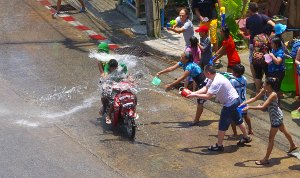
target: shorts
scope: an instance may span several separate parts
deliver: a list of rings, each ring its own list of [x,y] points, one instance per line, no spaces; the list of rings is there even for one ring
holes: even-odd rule
[[[267,77],[268,73],[268,66],[266,65],[253,65],[253,66],[255,73],[255,79],[260,79],[260,81],[263,77],[263,75],[264,73]]]
[[[210,39],[212,44],[216,44],[217,42],[217,24],[218,20],[216,19],[211,19],[213,20],[209,20],[208,22],[200,22],[200,25],[199,26],[205,25],[205,26],[209,27],[210,37]]]
[[[222,111],[221,109],[221,114],[219,122],[219,130],[222,131],[227,131],[231,123],[233,122],[237,125],[239,125],[243,123],[243,119],[241,115],[238,112],[236,108],[240,105],[240,103],[238,99],[235,99],[234,104],[228,107],[223,106]]]
[[[197,90],[201,89],[202,88],[207,85],[208,80],[205,76],[204,73],[202,73],[196,77],[193,77],[193,80],[196,82],[197,86]],[[204,99],[197,99],[197,103],[199,104],[203,104],[207,101]]]

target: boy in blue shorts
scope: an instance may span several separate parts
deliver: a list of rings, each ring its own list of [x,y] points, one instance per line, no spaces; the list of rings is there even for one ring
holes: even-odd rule
[[[240,103],[244,103],[242,102],[246,101],[246,91],[247,79],[243,75],[245,71],[245,70],[244,66],[240,64],[237,64],[232,67],[233,72],[233,77],[229,77],[230,82],[235,89],[239,95],[239,99]],[[248,127],[248,134],[253,134],[252,126],[251,125],[251,121],[248,115],[247,116],[247,112],[243,112],[242,115],[242,116],[246,123]],[[231,125],[233,132],[233,137],[237,137],[237,132],[235,123],[231,123]]]

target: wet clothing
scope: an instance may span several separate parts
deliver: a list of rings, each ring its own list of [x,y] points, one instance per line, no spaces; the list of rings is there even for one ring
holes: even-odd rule
[[[105,74],[108,74],[110,70],[110,67],[108,63],[103,63],[103,69]],[[121,70],[125,73],[127,73],[128,70],[126,65],[123,63],[122,63],[118,66],[122,68]]]
[[[230,35],[228,39],[224,39],[222,43],[222,46],[226,47],[226,52],[228,60],[228,66],[231,67],[232,67],[237,64],[240,64],[240,58],[238,54],[238,53],[235,48],[235,44],[233,40],[232,35],[231,37]]]
[[[205,65],[209,64],[209,62],[212,57],[212,51],[211,42],[209,37],[205,37],[207,38],[200,38],[200,45],[203,46],[204,49],[205,50],[201,51],[201,66],[203,69]]]
[[[190,39],[193,35],[194,37],[194,31],[192,22],[188,19],[184,22],[181,22],[180,17],[178,17],[175,19],[177,22],[177,27],[181,28],[182,27],[183,27],[185,31],[184,30],[183,35],[185,42],[185,44],[186,48],[190,46]]]
[[[193,0],[192,3],[192,8],[195,9],[193,8],[198,8],[200,13],[202,17],[206,17],[211,20],[213,19],[217,19],[217,12],[215,6],[215,5],[217,2],[217,0]]]
[[[274,100],[272,100],[267,109],[268,109],[270,119],[271,127],[275,128],[279,128],[283,122],[283,114],[281,109],[279,108],[278,103],[278,99]],[[266,93],[263,100],[267,100],[268,97]]]
[[[263,14],[254,14],[246,19],[246,27],[250,32],[250,44],[254,44],[253,43],[254,36],[263,33],[265,30],[266,25],[267,27],[267,23],[270,19],[269,17]]]

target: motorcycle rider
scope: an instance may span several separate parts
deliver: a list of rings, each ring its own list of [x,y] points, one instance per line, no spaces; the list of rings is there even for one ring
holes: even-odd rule
[[[126,77],[127,71],[127,66],[123,63],[119,64],[117,60],[115,59],[111,59],[109,62],[104,65],[103,69],[104,73],[103,78],[107,79],[109,81],[115,82],[119,82]],[[106,122],[107,124],[111,124],[111,117],[110,119],[111,114],[113,111],[113,107],[111,103],[113,102],[114,98],[113,94],[109,91],[108,90],[107,92],[105,87],[103,87],[102,96],[101,95],[102,108],[99,112],[100,116],[104,116],[103,115],[107,110]]]

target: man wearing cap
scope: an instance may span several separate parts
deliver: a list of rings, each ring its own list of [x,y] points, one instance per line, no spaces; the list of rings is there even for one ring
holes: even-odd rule
[[[109,45],[105,42],[103,42],[99,44],[98,47],[98,52],[103,53],[107,53],[108,55],[109,51]],[[104,72],[104,69],[103,69],[105,65],[106,64],[100,61],[98,61],[98,66],[100,73],[100,74],[103,78],[105,74]]]
[[[249,57],[250,67],[253,79],[255,79],[255,72],[252,63],[253,44],[253,42],[254,36],[266,32],[264,31],[267,26],[267,24],[271,25],[273,28],[275,25],[275,23],[267,16],[263,14],[259,14],[258,11],[258,7],[257,3],[253,2],[250,2],[249,5],[249,13],[250,17],[247,18],[246,23],[246,27],[248,34],[250,34],[249,48],[250,52]]]
[[[200,42],[199,47],[201,50],[201,68],[204,69],[204,66],[208,64],[209,64],[209,62],[212,57],[212,52],[211,43],[210,39],[208,35],[208,27],[204,25],[203,25],[194,31],[197,32],[198,32],[200,36]]]
[[[182,33],[185,41],[185,48],[189,47],[190,45],[190,39],[194,34],[193,26],[192,22],[188,19],[188,10],[185,8],[184,8],[180,10],[179,15],[180,16],[175,19],[177,23],[177,24],[167,29],[179,34]]]
[[[217,16],[216,5],[214,4],[218,3],[219,7],[221,7],[221,3],[220,0],[193,0],[192,3],[192,7],[200,21],[200,25],[199,26],[205,25],[205,26],[209,27],[211,42],[213,45],[213,51],[216,52],[217,52],[218,48],[217,37]]]

